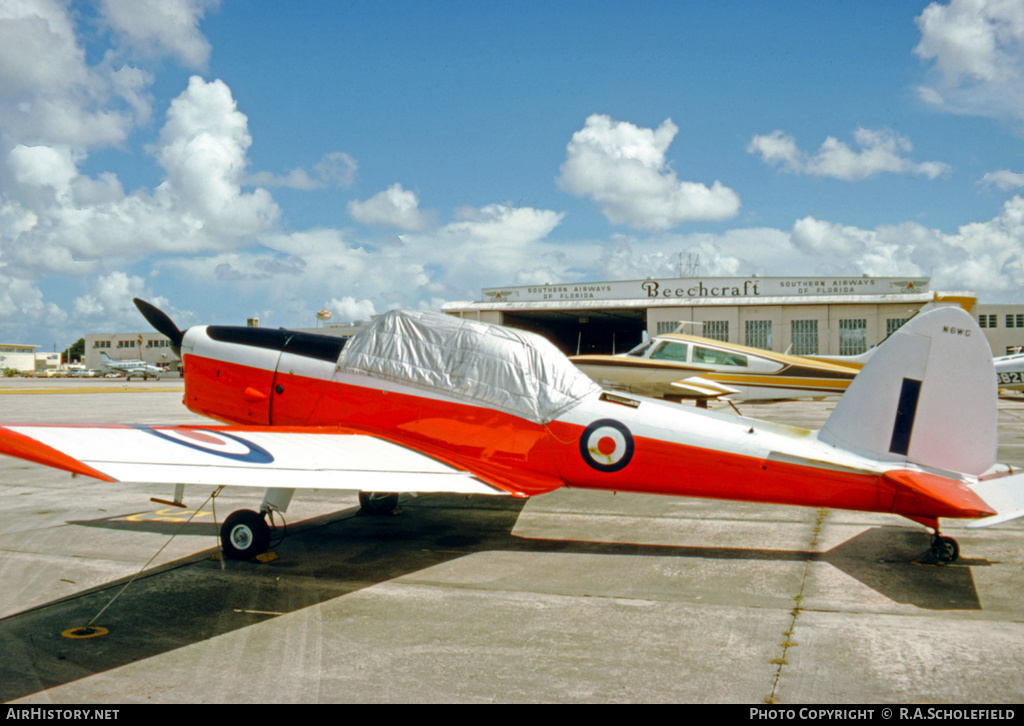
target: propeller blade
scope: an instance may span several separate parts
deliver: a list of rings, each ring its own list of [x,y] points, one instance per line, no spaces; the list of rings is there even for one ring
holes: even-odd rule
[[[134,298],[133,302],[150,325],[170,339],[172,348],[179,349],[184,334],[183,331],[179,330],[169,316],[159,309],[145,301],[138,298]]]

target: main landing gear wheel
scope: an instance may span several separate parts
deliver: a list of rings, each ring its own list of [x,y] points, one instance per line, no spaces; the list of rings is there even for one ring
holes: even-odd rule
[[[950,564],[958,559],[959,555],[959,546],[954,538],[936,535],[933,539],[930,549],[928,553],[928,558],[936,564]]]
[[[399,496],[397,493],[377,492],[361,492],[359,494],[359,500],[362,513],[372,515],[382,515],[392,513],[398,506]]]
[[[262,515],[250,510],[240,510],[231,514],[225,521],[220,530],[220,537],[224,554],[228,559],[243,560],[251,559],[267,551],[270,544],[270,528]]]

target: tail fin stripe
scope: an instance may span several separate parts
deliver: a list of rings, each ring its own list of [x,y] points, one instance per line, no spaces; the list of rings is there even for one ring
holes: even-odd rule
[[[922,381],[904,377],[900,392],[889,451],[899,455],[907,455],[909,450],[911,436],[916,416]]]

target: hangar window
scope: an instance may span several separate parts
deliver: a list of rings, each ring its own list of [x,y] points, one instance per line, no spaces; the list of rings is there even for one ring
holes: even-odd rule
[[[727,321],[705,321],[703,324],[702,333],[703,337],[713,340],[724,342],[728,342],[729,338],[729,322]]]
[[[819,351],[818,320],[793,320],[791,323],[792,345],[791,351],[793,355],[817,355]]]
[[[898,319],[887,319],[886,324],[886,336],[892,335],[897,330],[904,324],[907,322],[908,318],[900,318]]]
[[[839,355],[859,355],[867,351],[867,319],[840,319],[839,324]]]
[[[652,353],[650,357],[653,360],[666,360],[683,362],[687,361],[688,345],[679,343],[663,342]]]
[[[1024,314],[1007,314],[1005,317],[1005,327],[1010,328],[1024,328]]]
[[[749,320],[745,322],[745,343],[747,346],[770,350],[772,349],[772,321],[768,320]]]
[[[979,326],[982,328],[997,328],[997,314],[981,314],[979,317]]]

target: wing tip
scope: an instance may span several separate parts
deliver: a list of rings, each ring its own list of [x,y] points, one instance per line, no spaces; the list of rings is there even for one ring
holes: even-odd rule
[[[90,467],[82,462],[28,436],[0,425],[0,453],[32,462],[70,472],[74,475],[86,476],[109,482],[113,482],[117,480]]]

